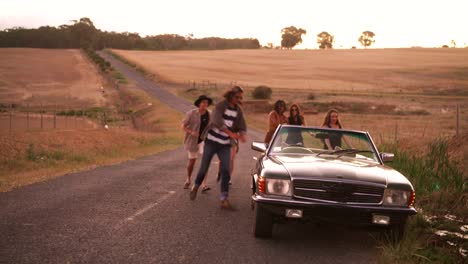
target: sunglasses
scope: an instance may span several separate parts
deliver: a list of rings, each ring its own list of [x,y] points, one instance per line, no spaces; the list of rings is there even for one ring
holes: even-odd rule
[[[292,108],[291,111],[298,111],[298,109],[296,108]]]

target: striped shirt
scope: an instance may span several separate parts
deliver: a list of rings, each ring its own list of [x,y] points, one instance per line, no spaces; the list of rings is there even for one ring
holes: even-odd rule
[[[214,127],[208,132],[207,139],[224,145],[229,145],[231,144],[230,137],[224,132]],[[228,106],[222,115],[224,123],[228,129],[232,131],[232,128],[238,114],[238,112],[237,108],[232,108]]]

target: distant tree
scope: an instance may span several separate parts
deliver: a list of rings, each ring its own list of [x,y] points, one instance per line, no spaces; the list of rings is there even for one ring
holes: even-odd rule
[[[44,26],[37,29],[30,29],[18,27],[2,30],[0,30],[0,47],[20,47],[43,48],[82,48],[88,50],[108,48],[125,49],[157,50],[208,49],[257,49],[261,47],[258,39],[247,38],[241,39],[227,39],[214,37],[199,39],[194,39],[192,33],[185,36],[170,34],[159,35],[142,38],[136,33],[123,32],[123,33],[103,31],[96,29],[92,21],[85,17],[78,20],[71,20],[72,24],[68,24],[57,27]]]
[[[449,46],[447,45],[443,45],[442,48],[449,48]]]
[[[374,39],[375,35],[372,31],[363,31],[361,35],[358,40],[364,48],[366,48],[372,45],[375,41]]]
[[[325,31],[320,33],[317,36],[317,43],[319,44],[319,48],[322,49],[332,49],[333,47],[334,40],[334,36]]]
[[[281,46],[282,48],[291,49],[298,44],[302,43],[302,34],[306,34],[306,30],[305,30],[301,28],[297,28],[293,26],[288,27],[284,28],[281,30],[282,36]]]
[[[72,41],[77,48],[94,48],[94,45],[97,33],[98,32],[93,23],[89,18],[84,17],[79,20],[71,20],[75,23],[69,27],[72,37]]]
[[[452,48],[456,48],[456,44],[455,40],[451,40],[451,42]]]

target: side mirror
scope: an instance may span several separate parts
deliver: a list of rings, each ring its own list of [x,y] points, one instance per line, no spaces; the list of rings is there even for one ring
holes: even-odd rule
[[[266,153],[267,145],[267,144],[263,142],[255,141],[253,141],[251,145],[251,148],[256,151],[264,153],[265,151]]]
[[[380,156],[383,162],[392,162],[394,158],[394,154],[392,153],[380,153]]]

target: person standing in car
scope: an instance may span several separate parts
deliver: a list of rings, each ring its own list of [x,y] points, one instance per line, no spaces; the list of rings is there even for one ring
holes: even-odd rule
[[[286,110],[286,103],[282,100],[277,100],[274,105],[274,110],[270,112],[268,116],[269,122],[269,127],[264,139],[264,143],[269,144],[274,133],[278,125],[282,124],[286,124],[288,120],[284,113]]]
[[[330,132],[327,138],[324,139],[324,149],[333,150],[342,148],[342,139],[344,140],[346,144],[349,148],[353,148],[352,144],[340,133],[336,132]],[[342,123],[339,117],[339,113],[338,110],[334,109],[330,109],[327,113],[322,124],[322,127],[327,128],[337,129],[341,129],[343,128]]]
[[[288,121],[288,125],[306,126],[306,124],[304,116],[302,115],[298,104],[292,104],[290,107]],[[286,143],[289,145],[303,146],[303,138],[301,133],[299,129],[290,129],[288,135],[286,139]]]

